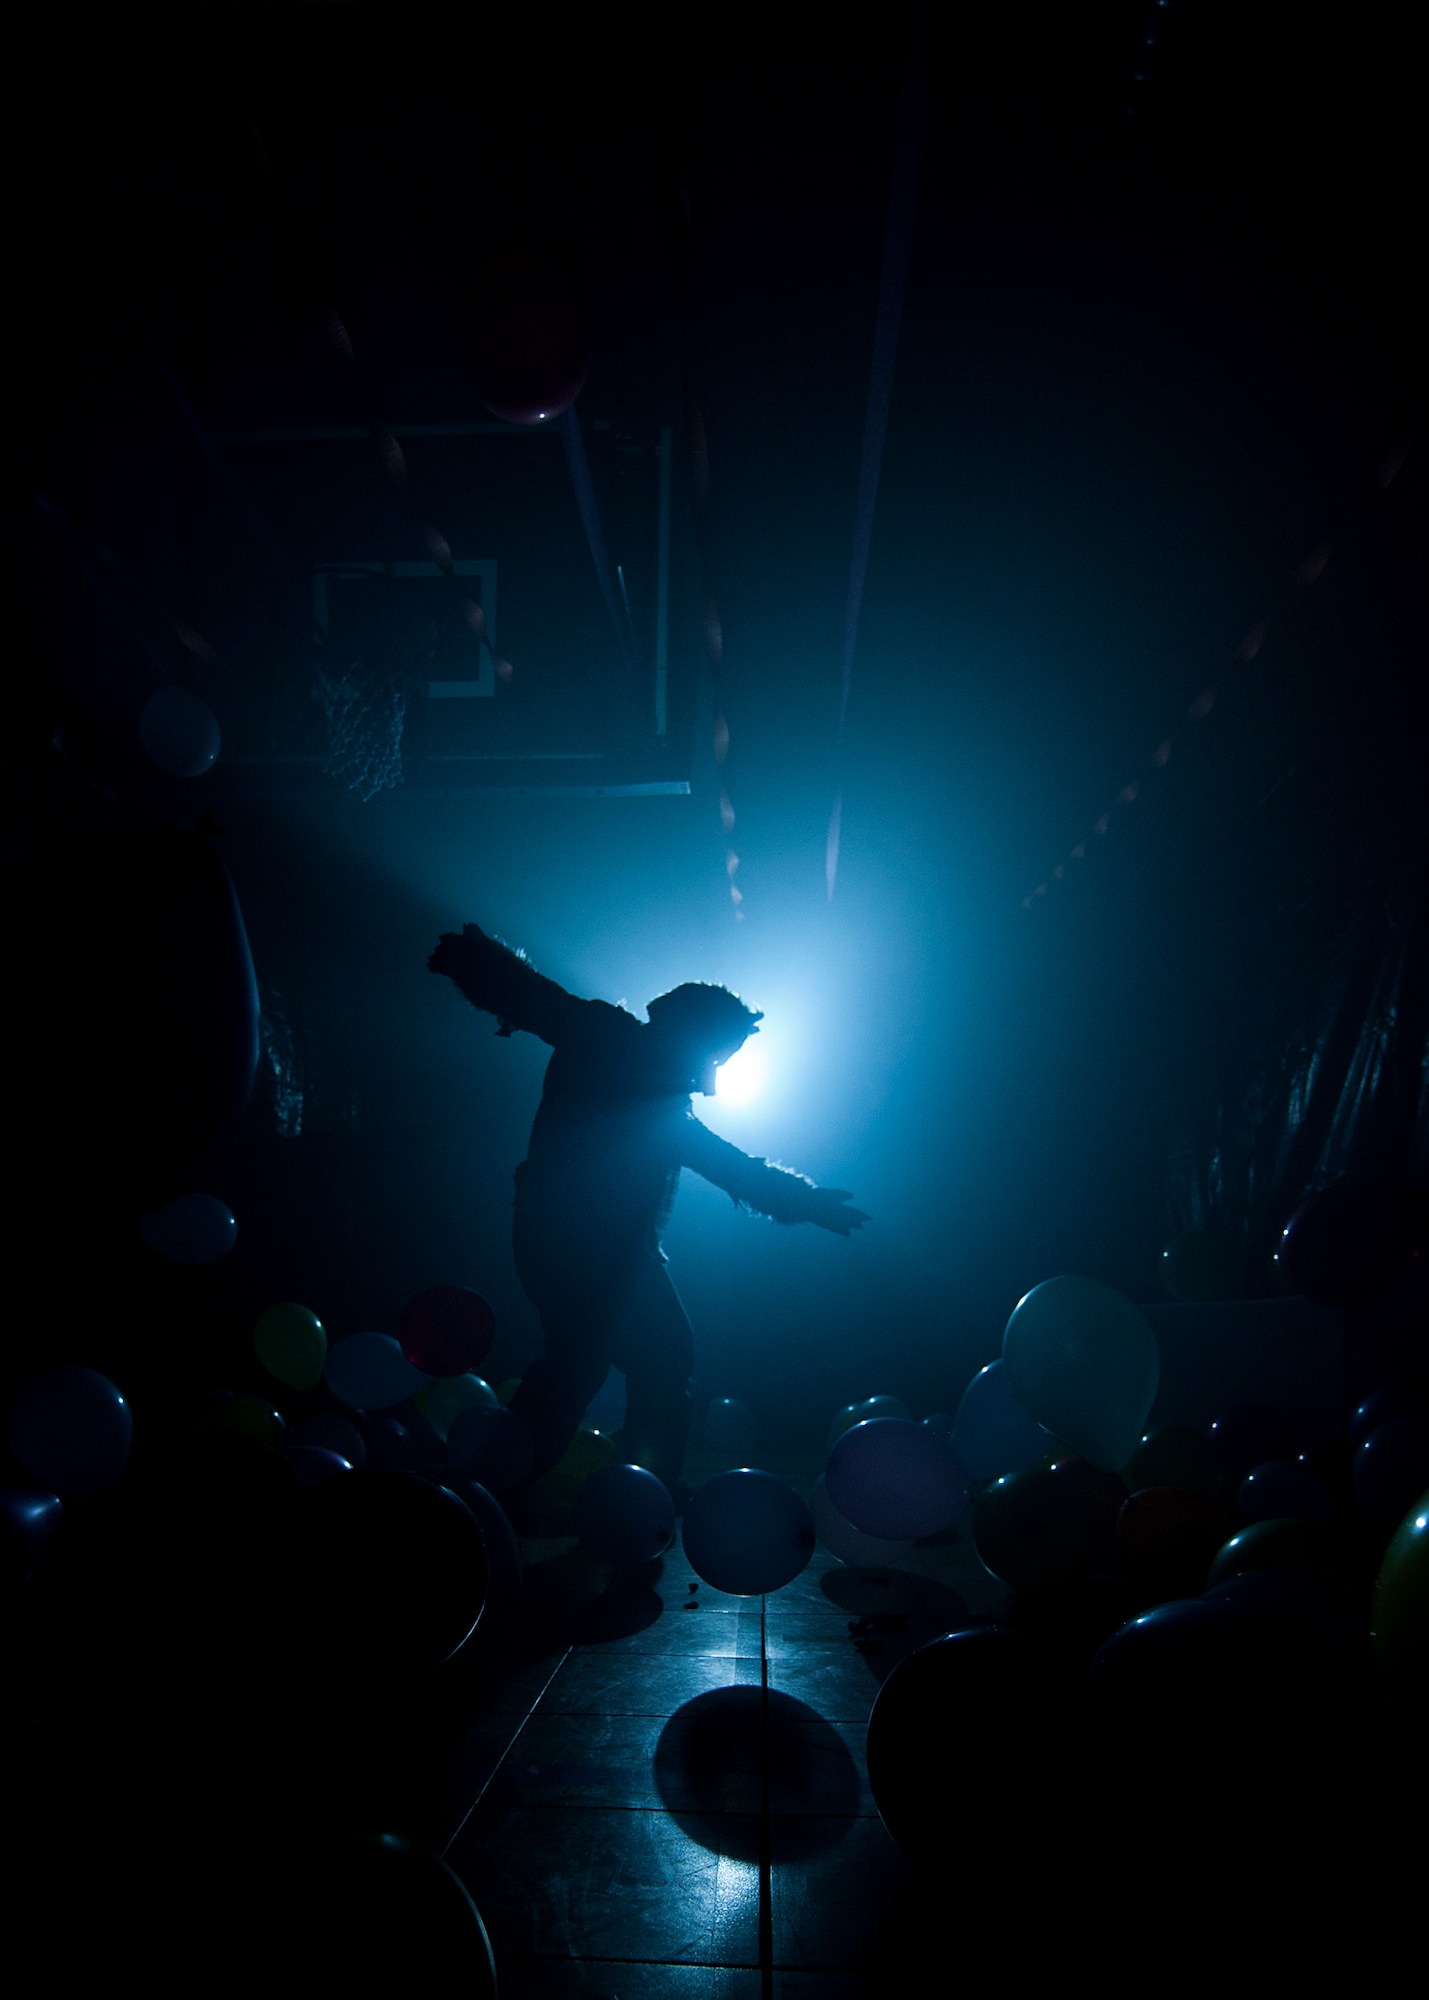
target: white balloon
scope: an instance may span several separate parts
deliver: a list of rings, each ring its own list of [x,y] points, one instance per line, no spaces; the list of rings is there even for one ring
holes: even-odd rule
[[[151,761],[170,776],[192,778],[205,774],[217,760],[221,745],[219,725],[208,705],[187,689],[171,685],[157,690],[146,703],[139,721],[140,740]]]

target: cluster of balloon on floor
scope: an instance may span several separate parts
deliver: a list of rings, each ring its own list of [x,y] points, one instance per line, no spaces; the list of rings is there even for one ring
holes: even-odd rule
[[[1230,1410],[1208,1433],[1177,1425],[1146,1429],[1158,1384],[1158,1346],[1143,1310],[1100,1280],[1064,1275],[1033,1287],[1009,1315],[1000,1354],[967,1382],[954,1411],[916,1420],[895,1396],[874,1396],[837,1412],[828,1430],[826,1464],[807,1501],[784,1479],[746,1463],[714,1474],[686,1500],[683,1553],[702,1581],[731,1595],[766,1595],[792,1582],[819,1544],[855,1568],[896,1567],[918,1543],[960,1528],[995,1579],[1028,1598],[1112,1568],[1133,1602],[1091,1660],[1091,1683],[1134,1702],[1139,1677],[1191,1659],[1219,1670],[1268,1627],[1313,1626],[1320,1644],[1336,1621],[1324,1593],[1337,1497],[1273,1411]],[[521,1557],[504,1500],[531,1479],[531,1441],[507,1406],[516,1385],[481,1376],[496,1331],[490,1305],[470,1288],[443,1284],[411,1299],[394,1334],[362,1330],[333,1341],[309,1307],[283,1302],[261,1313],[253,1329],[254,1356],[280,1389],[326,1402],[290,1425],[267,1396],[224,1394],[209,1415],[215,1429],[281,1463],[295,1491],[306,1491],[303,1642],[337,1663],[355,1643],[389,1667],[435,1667],[462,1649],[483,1617],[516,1601]],[[1391,1677],[1423,1673],[1429,1636],[1429,1412],[1392,1387],[1368,1398],[1350,1419],[1354,1493],[1381,1546],[1369,1641]],[[121,1480],[132,1444],[132,1415],[120,1389],[94,1369],[52,1368],[22,1389],[8,1417],[9,1446],[37,1490],[6,1496],[7,1534],[27,1570],[39,1557],[66,1503],[91,1501]],[[985,1624],[937,1639],[903,1661],[881,1687],[870,1730],[869,1768],[877,1802],[895,1836],[915,1846],[928,1745],[965,1695],[1045,1674],[1027,1634]],[[648,1563],[673,1545],[677,1515],[668,1489],[589,1421],[546,1484],[591,1555],[617,1569]],[[1368,1286],[1364,1196],[1331,1189],[1296,1214],[1281,1243],[1285,1269],[1321,1298]],[[154,1252],[180,1264],[218,1261],[233,1245],[237,1222],[217,1197],[190,1193],[145,1219],[140,1230]],[[753,1455],[753,1416],[733,1397],[706,1399],[699,1440],[730,1456]],[[1224,1253],[1213,1242],[1181,1238],[1166,1253],[1184,1293],[1229,1283]],[[1418,1256],[1418,1236],[1394,1270],[1401,1279]],[[592,1412],[609,1424],[616,1407],[606,1396]]]

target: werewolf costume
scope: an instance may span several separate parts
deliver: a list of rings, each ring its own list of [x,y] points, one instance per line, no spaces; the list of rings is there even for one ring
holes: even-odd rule
[[[693,1358],[693,1332],[667,1273],[660,1240],[684,1166],[725,1190],[737,1204],[785,1223],[808,1221],[846,1236],[866,1219],[840,1190],[819,1188],[804,1177],[749,1156],[707,1130],[691,1112],[691,1091],[714,1092],[714,1068],[742,1045],[760,1017],[722,987],[684,986],[650,1003],[648,1024],[610,1003],[577,998],[538,973],[523,956],[468,923],[460,934],[443,934],[428,968],[449,978],[475,1007],[496,1017],[498,1035],[531,1032],[553,1047],[525,1162],[516,1169],[513,1246],[518,1277],[542,1319],[544,1355],[527,1370],[511,1408],[533,1436],[537,1477],[559,1462],[612,1363],[627,1376],[626,1457],[648,1464],[672,1489],[678,1479],[691,1421],[687,1386]]]

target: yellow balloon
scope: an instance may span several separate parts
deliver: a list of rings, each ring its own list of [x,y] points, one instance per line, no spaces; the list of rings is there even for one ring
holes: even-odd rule
[[[310,1390],[321,1381],[327,1354],[327,1337],[321,1321],[307,1308],[299,1304],[287,1303],[270,1308],[260,1315],[254,1329],[254,1347],[260,1362],[271,1375],[294,1390]]]
[[[580,1430],[556,1467],[546,1475],[545,1482],[556,1500],[563,1503],[573,1500],[580,1488],[594,1472],[620,1462],[616,1447],[598,1432]]]
[[[1371,1621],[1375,1652],[1382,1669],[1408,1684],[1423,1677],[1429,1666],[1429,1492],[1424,1493],[1404,1517],[1387,1547],[1376,1581]]]
[[[508,1407],[521,1385],[521,1377],[513,1377],[504,1379],[495,1385],[495,1392],[498,1402],[504,1407]]]

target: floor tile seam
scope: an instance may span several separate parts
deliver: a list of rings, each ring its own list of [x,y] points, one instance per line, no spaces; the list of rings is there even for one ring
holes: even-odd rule
[[[571,1654],[568,1648],[555,1665],[530,1707],[521,1715],[521,1719],[501,1754],[487,1774],[476,1795],[443,1849],[443,1858],[448,1855],[483,1799],[554,1679]]]
[[[696,1972],[759,1971],[756,1960],[722,1960],[613,1957],[588,1953],[573,1956],[569,1954],[549,1954],[529,1952],[502,1952],[502,1967],[530,1965],[542,1967],[556,1965],[625,1968],[642,1968]]]
[[[528,1810],[536,1812],[652,1814],[668,1818],[722,1821],[735,1819],[752,1821],[759,1817],[759,1809],[752,1806],[746,1810],[717,1808],[705,1806],[671,1806],[663,1802],[644,1804],[608,1800],[578,1802],[521,1798],[514,1799],[494,1798],[488,1802],[488,1809],[505,1811]]]

